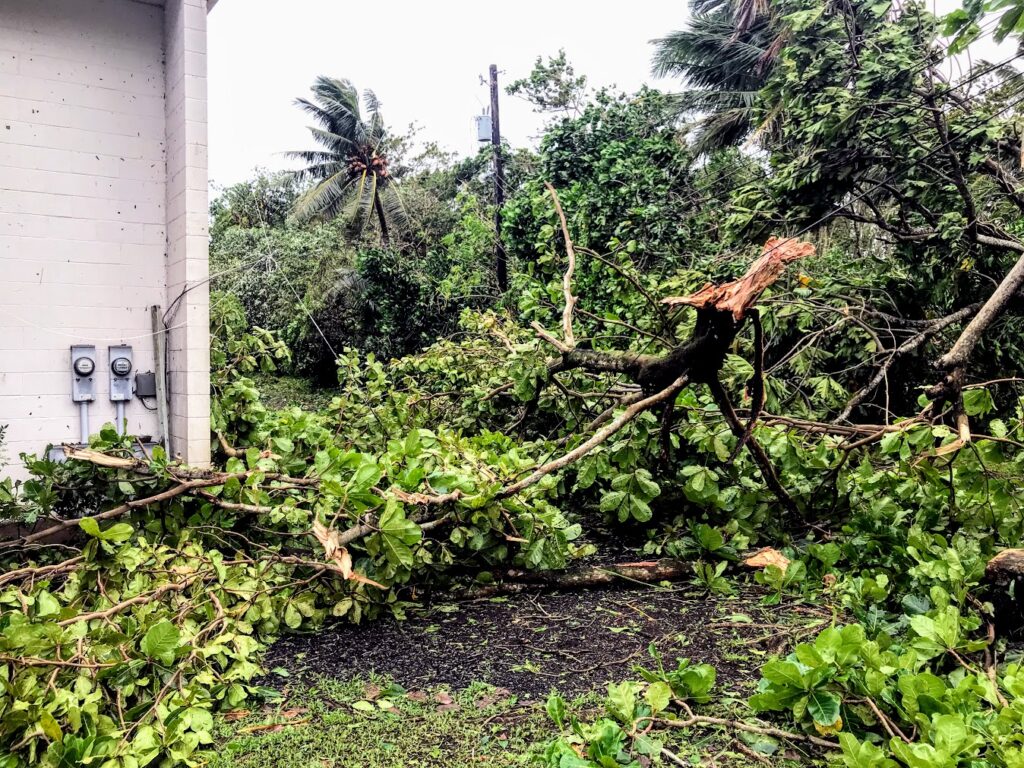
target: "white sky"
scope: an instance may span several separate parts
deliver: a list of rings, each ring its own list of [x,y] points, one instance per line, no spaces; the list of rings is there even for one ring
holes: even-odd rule
[[[633,0],[627,4],[584,0],[515,0],[498,5],[450,0],[393,0],[389,3],[366,3],[337,0],[221,0],[209,15],[209,161],[211,181],[221,186],[249,178],[256,167],[275,169],[289,167],[282,151],[312,148],[307,116],[291,104],[297,96],[306,96],[315,76],[322,74],[351,79],[358,89],[372,88],[382,102],[385,120],[400,132],[413,121],[421,127],[420,140],[432,140],[463,156],[477,151],[473,119],[489,101],[487,85],[480,82],[491,63],[497,63],[502,86],[529,73],[537,55],[550,56],[563,47],[578,74],[586,74],[592,88],[613,84],[631,92],[646,82],[672,89],[674,81],[655,82],[650,76],[651,40],[684,26],[687,0]],[[515,146],[528,145],[543,122],[524,101],[501,94],[502,134]],[[974,54],[995,62],[1013,54],[1010,41],[997,48],[988,40],[975,45]],[[931,0],[937,12],[944,13],[960,4],[955,0]]]
[[[342,0],[220,0],[209,16],[209,177],[219,186],[249,178],[254,167],[281,168],[289,166],[281,151],[311,148],[307,116],[291,104],[297,96],[306,96],[315,77],[321,74],[351,79],[358,89],[372,88],[382,102],[385,121],[401,131],[413,120],[422,127],[420,135],[464,156],[477,150],[473,119],[489,101],[488,88],[479,82],[492,62],[498,65],[501,85],[528,74],[537,55],[554,55],[562,47],[578,73],[587,75],[590,86],[616,85],[631,92],[650,78],[651,40],[684,25],[686,0],[634,0],[628,4],[579,0],[516,0],[499,4],[457,2],[453,0],[393,0],[389,3],[349,2]],[[539,131],[541,120],[524,101],[501,94],[502,134],[515,146],[526,145]]]

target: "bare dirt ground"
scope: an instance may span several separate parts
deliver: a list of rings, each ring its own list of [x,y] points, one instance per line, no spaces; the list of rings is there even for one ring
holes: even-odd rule
[[[716,666],[719,691],[743,694],[757,681],[760,664],[767,655],[785,651],[789,645],[826,626],[832,614],[805,604],[765,607],[759,604],[763,593],[751,588],[729,598],[711,597],[690,588],[637,587],[627,584],[620,588],[567,592],[540,592],[457,603],[444,603],[412,613],[405,621],[382,620],[362,625],[341,624],[307,636],[289,636],[273,646],[266,660],[267,668],[284,667],[294,682],[330,678],[346,682],[375,674],[389,678],[408,689],[444,686],[459,690],[475,682],[486,682],[524,698],[542,698],[554,687],[567,696],[603,691],[607,683],[635,677],[634,667],[654,664],[647,649],[653,644],[669,666],[680,656]]]

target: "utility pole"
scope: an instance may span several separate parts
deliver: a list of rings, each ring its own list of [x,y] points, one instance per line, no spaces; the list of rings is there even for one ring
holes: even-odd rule
[[[491,136],[494,158],[494,176],[495,190],[494,194],[495,212],[495,266],[499,291],[503,294],[508,290],[507,257],[501,234],[501,223],[505,184],[499,116],[497,65],[491,64],[489,70],[490,90]]]

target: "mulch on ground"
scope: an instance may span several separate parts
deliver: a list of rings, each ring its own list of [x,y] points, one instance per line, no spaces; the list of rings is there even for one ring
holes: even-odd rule
[[[720,690],[741,692],[756,682],[761,660],[826,625],[831,616],[811,606],[761,607],[762,593],[752,588],[733,598],[713,598],[687,588],[668,589],[628,585],[620,588],[566,592],[541,592],[439,605],[411,614],[405,621],[381,620],[361,625],[337,624],[310,635],[288,636],[268,650],[266,668],[287,668],[291,680],[313,682],[322,676],[341,680],[364,679],[372,673],[388,677],[409,690],[444,685],[456,690],[481,680],[525,698],[543,698],[553,687],[568,696],[603,690],[607,683],[636,677],[633,667],[654,665],[647,648],[653,643],[669,667],[679,656],[716,666]]]

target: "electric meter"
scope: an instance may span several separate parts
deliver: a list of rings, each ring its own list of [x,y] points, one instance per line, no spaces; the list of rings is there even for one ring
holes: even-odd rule
[[[79,376],[86,377],[91,376],[95,369],[95,363],[90,357],[82,356],[74,360],[73,367],[74,372]]]
[[[133,369],[132,354],[132,347],[124,345],[109,346],[108,357],[110,369],[110,400],[116,403],[127,402],[132,399],[132,385],[129,375]]]
[[[96,347],[91,345],[72,345],[70,351],[72,401],[80,403],[85,403],[94,400],[94,380],[93,375],[96,369]]]

